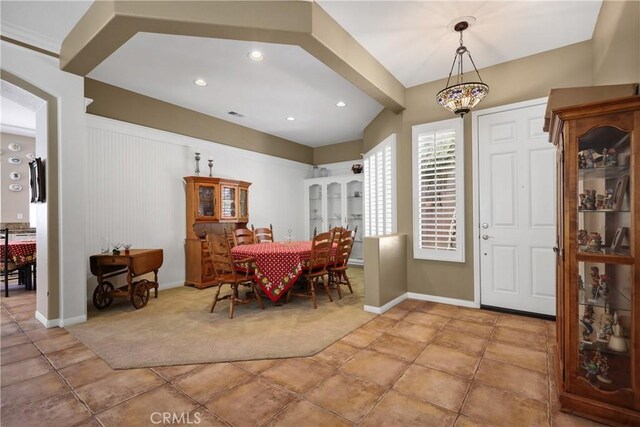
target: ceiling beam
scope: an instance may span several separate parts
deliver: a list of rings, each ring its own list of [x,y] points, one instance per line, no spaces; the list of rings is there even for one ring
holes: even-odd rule
[[[96,1],[64,40],[60,55],[60,65],[61,69],[84,77],[138,32],[144,32],[263,42],[300,46],[337,73],[387,108],[397,113],[405,108],[405,87],[316,3],[298,0],[286,1],[111,1]]]

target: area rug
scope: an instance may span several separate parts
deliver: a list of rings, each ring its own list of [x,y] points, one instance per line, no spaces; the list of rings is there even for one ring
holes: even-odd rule
[[[215,288],[199,290],[191,287],[181,287],[160,291],[157,299],[151,298],[146,307],[136,311],[126,299],[116,299],[110,307],[102,311],[90,308],[87,322],[68,327],[69,331],[115,369],[277,358],[310,356],[320,351],[373,318],[373,315],[364,311],[363,271],[359,268],[349,268],[349,275],[352,280],[354,293],[350,294],[347,288],[343,286],[343,298],[338,300],[336,291],[331,291],[335,302],[330,302],[323,291],[318,293],[318,308],[314,310],[310,298],[292,297],[290,303],[277,306],[265,297],[265,309],[261,311],[256,302],[236,307],[234,318],[229,320],[229,300],[218,302],[213,314],[209,312]]]

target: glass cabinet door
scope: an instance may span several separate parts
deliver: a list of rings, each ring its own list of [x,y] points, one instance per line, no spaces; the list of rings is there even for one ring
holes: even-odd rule
[[[197,183],[196,200],[197,217],[203,217],[208,219],[216,217],[216,202],[215,198],[216,190],[216,185],[198,184]]]
[[[239,188],[239,219],[247,221],[248,217],[248,190],[245,188]]]
[[[232,186],[221,185],[221,203],[222,201],[221,210],[221,219],[233,219],[237,217],[236,206],[236,196],[237,188]]]
[[[309,232],[309,238],[312,239],[315,233],[322,232],[322,197],[323,193],[321,184],[314,184],[309,187],[309,225],[310,223]]]
[[[328,229],[343,226],[342,194],[342,184],[339,182],[331,182],[327,184],[327,215]]]
[[[351,254],[351,259],[356,259],[361,260],[363,257],[363,242],[362,238],[364,230],[363,225],[363,181],[355,179],[346,182],[347,203],[347,209],[346,213],[347,217],[347,227],[351,230],[356,230],[356,235]]]
[[[629,133],[609,125],[594,128],[578,138],[577,178],[577,232],[575,238],[577,268],[576,283],[578,303],[577,320],[580,331],[577,337],[578,355],[578,377],[588,382],[594,389],[609,392],[632,388],[631,377],[632,367],[630,334],[633,317],[632,308],[633,294],[633,259],[630,254],[630,239],[633,234],[630,212],[631,201],[630,180],[631,139]]]

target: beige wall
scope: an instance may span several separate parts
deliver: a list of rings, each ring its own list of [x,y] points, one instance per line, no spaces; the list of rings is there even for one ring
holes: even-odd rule
[[[407,243],[405,234],[393,234],[395,235],[365,237],[364,242],[364,255],[367,261],[364,266],[365,294],[364,298],[366,306],[381,307],[407,292],[407,286],[405,262],[407,255]]]
[[[316,165],[326,164],[354,160],[362,160],[363,139],[334,144],[313,148],[313,164]]]
[[[608,0],[603,3],[593,35],[593,84],[598,85],[640,82],[640,1],[614,1]]]
[[[309,164],[313,163],[313,148],[204,114],[91,79],[86,78],[85,83],[85,97],[95,100],[87,108],[87,113],[109,118],[219,143],[239,148]]]
[[[32,137],[27,137],[3,132],[0,136],[0,149],[3,154],[2,159],[0,182],[0,191],[1,203],[0,222],[21,223],[29,223],[29,205],[30,201],[29,192],[29,161],[26,156],[27,153],[35,153],[35,139]],[[19,157],[23,162],[19,165],[11,165],[6,161],[10,157]],[[15,143],[21,145],[22,149],[18,152],[13,152],[8,150],[8,144]],[[22,185],[23,189],[19,192],[14,192],[9,190],[9,185],[14,183]],[[18,181],[13,181],[9,178],[9,174],[14,171],[20,173],[21,177]],[[17,218],[20,213],[22,218]]]
[[[465,203],[467,207],[465,253],[465,262],[461,263],[414,260],[412,250],[412,201],[411,126],[452,118],[451,114],[435,103],[435,95],[445,86],[445,79],[407,89],[407,109],[399,116],[385,109],[364,131],[364,151],[369,150],[391,133],[398,133],[397,155],[398,231],[407,235],[407,269],[408,291],[457,299],[474,300],[473,273],[472,211],[471,116],[465,117]],[[547,95],[550,87],[587,86],[591,84],[591,41],[577,44],[487,68],[480,71],[483,79],[490,87],[491,92],[481,105],[481,109],[543,97]]]

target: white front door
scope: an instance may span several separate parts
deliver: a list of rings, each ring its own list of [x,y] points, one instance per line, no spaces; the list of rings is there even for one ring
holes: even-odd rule
[[[545,103],[524,107],[520,104],[512,109],[477,114],[478,160],[480,295],[482,305],[550,315],[555,315],[555,256],[553,250],[555,242],[555,147],[548,142],[547,134],[542,131],[544,121]]]

